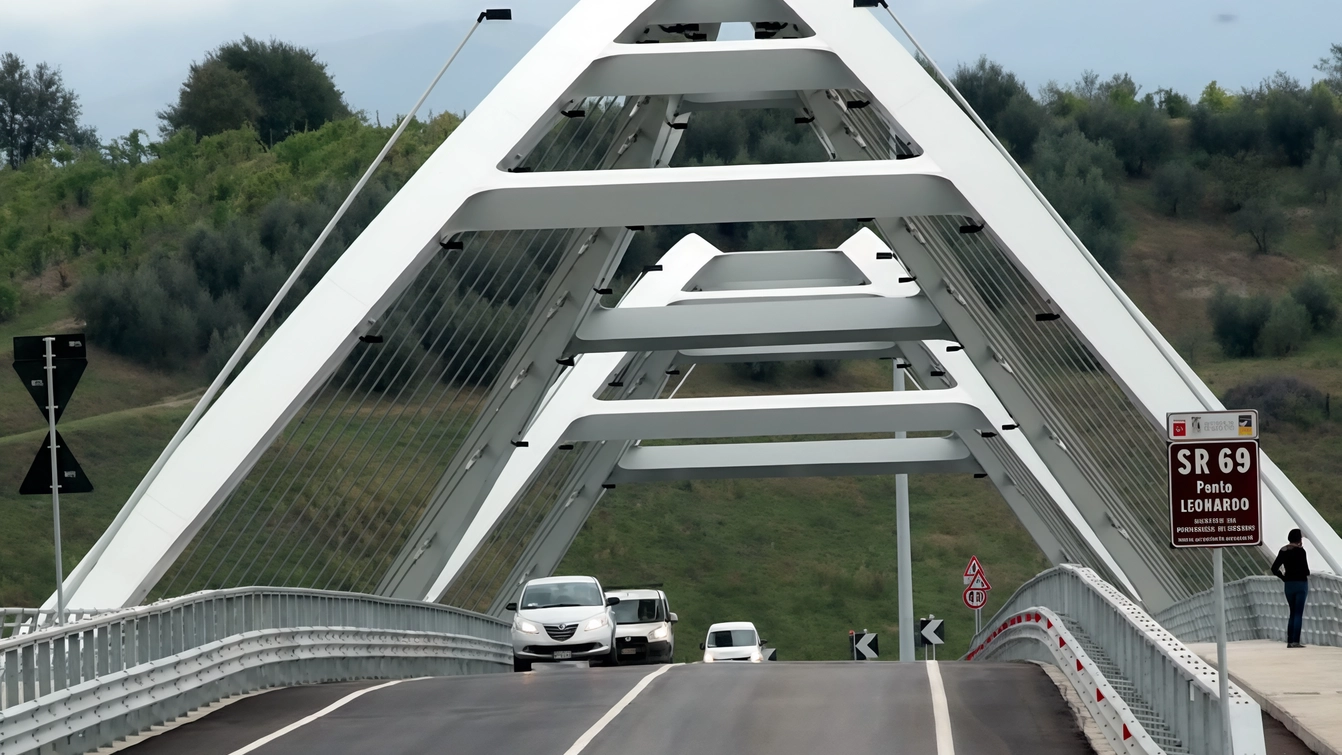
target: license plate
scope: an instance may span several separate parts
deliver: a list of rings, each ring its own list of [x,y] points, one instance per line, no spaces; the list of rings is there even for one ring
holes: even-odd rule
[[[572,658],[572,651],[554,651],[554,660],[568,660]]]
[[[637,648],[624,648],[619,651],[623,655],[633,655],[637,653]]]

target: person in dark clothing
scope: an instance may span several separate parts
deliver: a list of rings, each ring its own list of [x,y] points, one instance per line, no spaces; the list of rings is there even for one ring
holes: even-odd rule
[[[1284,589],[1290,612],[1287,629],[1287,648],[1304,648],[1300,641],[1304,609],[1308,593],[1308,583],[1309,571],[1306,552],[1302,544],[1302,533],[1300,529],[1292,529],[1288,535],[1288,544],[1281,548],[1271,568],[1273,574],[1284,581]]]

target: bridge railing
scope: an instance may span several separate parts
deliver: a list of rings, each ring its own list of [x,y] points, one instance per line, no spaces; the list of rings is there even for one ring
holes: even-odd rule
[[[1282,582],[1274,577],[1261,576],[1246,578],[1226,585],[1227,637],[1229,641],[1270,640],[1285,642],[1289,610],[1283,592]],[[1304,644],[1342,647],[1342,578],[1331,574],[1313,574],[1309,579],[1310,588],[1304,618],[1301,639]],[[1185,642],[1215,642],[1215,628],[1213,610],[1214,597],[1211,590],[1198,594],[1169,608],[1157,615],[1158,622]]]
[[[32,608],[14,608],[0,607],[0,640],[30,633],[58,624],[55,610]],[[68,624],[83,621],[113,612],[109,610],[88,610],[66,609],[64,623]]]
[[[387,679],[511,670],[509,625],[489,617],[444,606],[347,593],[278,588],[239,588],[203,592],[57,627],[50,626],[0,640],[0,755],[39,750],[61,753],[86,753],[226,697],[276,686],[358,679]]]
[[[1088,568],[1067,564],[1048,570],[1021,586],[972,642],[968,660],[1030,658],[1059,665],[1095,715],[1096,692],[1107,696],[1097,678],[1124,697],[1127,708],[1143,722],[1145,730],[1164,747],[1178,747],[1196,755],[1216,755],[1233,750],[1223,749],[1217,671],[1198,657],[1150,615]],[[1231,729],[1235,755],[1259,755],[1265,752],[1260,706],[1235,685],[1231,683]],[[1039,621],[1021,621],[1021,616],[1043,615],[1046,608],[1076,636],[1062,642],[1091,647],[1078,647],[1075,656],[1060,656],[1056,647],[1043,647],[1058,642],[1058,635],[1039,631]],[[1133,740],[1095,716],[1119,752],[1135,752]],[[1170,738],[1160,736],[1164,727],[1169,730]]]

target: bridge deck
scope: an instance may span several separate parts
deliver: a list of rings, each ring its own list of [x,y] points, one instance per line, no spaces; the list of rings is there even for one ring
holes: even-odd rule
[[[949,751],[938,748],[931,689],[926,664],[848,663],[677,666],[657,678],[581,751],[586,755],[724,752],[781,755],[823,752],[924,753]],[[535,673],[424,679],[372,691],[317,720],[252,751],[259,755],[294,752],[349,753],[416,753],[436,751],[449,743],[454,751],[563,755],[654,667],[610,669],[547,669]],[[1033,664],[940,663],[956,753],[1070,755],[1092,752],[1053,683]],[[241,701],[202,719],[125,750],[133,755],[186,752],[202,755],[228,755],[328,705],[363,685],[334,685],[281,690]]]
[[[1283,643],[1269,640],[1229,642],[1228,657],[1232,679],[1260,704],[1263,711],[1279,721],[1313,751],[1322,755],[1342,755],[1342,647],[1311,646],[1301,649],[1287,649]],[[1189,644],[1191,650],[1210,663],[1216,663],[1216,645],[1212,643]]]

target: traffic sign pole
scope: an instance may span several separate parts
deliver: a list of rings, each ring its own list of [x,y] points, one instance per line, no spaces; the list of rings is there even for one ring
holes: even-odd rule
[[[59,482],[55,395],[54,337],[44,337],[45,346],[46,368],[47,408],[49,429],[52,506],[53,510],[57,605],[57,624],[64,625],[65,602],[63,588],[64,578],[63,574],[62,543],[59,500]]]
[[[1223,548],[1214,548],[1213,554],[1217,649],[1219,698],[1222,721],[1223,752],[1232,753],[1231,711],[1228,687],[1229,674],[1227,654],[1227,636],[1224,587]]]

